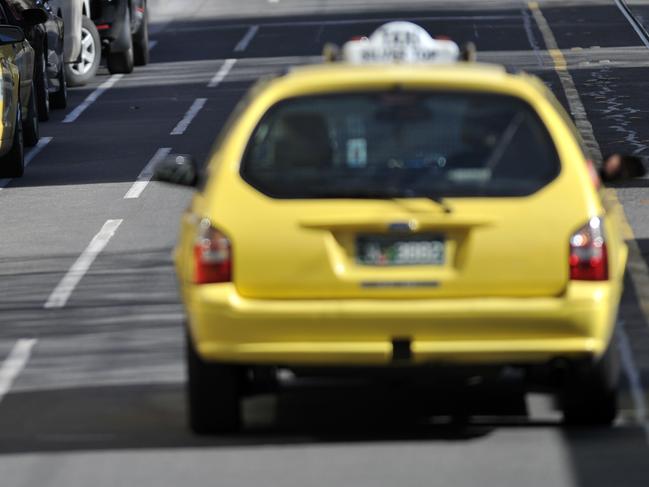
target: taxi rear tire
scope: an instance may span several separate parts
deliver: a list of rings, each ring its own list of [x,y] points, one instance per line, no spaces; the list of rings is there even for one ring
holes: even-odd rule
[[[186,337],[186,355],[188,379],[187,388],[188,409],[190,426],[193,432],[200,435],[238,432],[241,426],[241,405],[240,401],[245,370],[237,366],[206,362],[197,353],[190,337]]]
[[[36,95],[33,82],[32,83],[32,89],[29,104],[27,116],[23,124],[23,133],[24,145],[27,147],[34,147],[38,142],[40,137],[38,113],[35,99]]]
[[[10,150],[0,161],[0,176],[6,178],[15,178],[23,176],[25,167],[24,160],[24,143],[23,138],[22,113],[19,105],[17,110],[16,121],[12,144],[12,148]]]
[[[575,370],[568,374],[561,396],[564,424],[571,426],[609,426],[615,421],[618,411],[618,388],[620,373],[620,363],[616,337],[613,337],[607,350],[600,360],[587,366]]]

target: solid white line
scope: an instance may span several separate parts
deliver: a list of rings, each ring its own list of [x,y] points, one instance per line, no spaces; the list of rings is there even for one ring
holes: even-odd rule
[[[639,37],[644,45],[649,48],[649,40],[646,35],[638,25],[637,22],[630,13],[630,10],[622,0],[614,0],[618,8],[625,17]]]
[[[65,307],[71,295],[79,283],[88,271],[98,256],[104,249],[116,232],[124,220],[121,219],[117,220],[108,220],[97,235],[93,239],[77,260],[72,266],[53,291],[46,302],[44,308],[48,309]]]
[[[38,340],[35,339],[20,339],[13,347],[9,355],[4,361],[0,367],[0,403],[10,390],[15,380],[25,367],[31,355],[33,349]]]
[[[63,121],[63,123],[72,123],[76,121],[83,112],[87,109],[103,94],[115,85],[119,80],[123,78],[124,74],[116,74],[111,76],[108,80],[103,83],[92,93],[78,106],[71,112],[67,115]]]
[[[153,177],[155,166],[171,153],[171,148],[162,148],[157,151],[153,157],[141,172],[136,182],[133,184],[124,197],[124,199],[135,199],[139,198]]]
[[[37,145],[32,148],[28,150],[25,156],[25,167],[29,165],[34,159],[53,139],[53,137],[43,137],[38,141]],[[0,179],[0,191],[8,185],[13,179]]]
[[[227,59],[209,83],[207,88],[216,88],[228,75],[238,60],[234,59]]]
[[[197,98],[194,102],[183,118],[172,131],[170,135],[183,135],[186,131],[194,119],[198,114],[204,107],[207,102],[207,98]]]
[[[236,52],[241,52],[245,51],[253,39],[256,35],[259,29],[259,25],[252,25],[248,30],[244,36],[235,47],[234,50]]]

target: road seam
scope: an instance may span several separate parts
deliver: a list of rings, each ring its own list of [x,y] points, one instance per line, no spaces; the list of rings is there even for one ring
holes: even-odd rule
[[[101,96],[123,78],[124,74],[116,74],[111,76],[108,80],[103,83],[94,91],[79,105],[65,117],[62,123],[66,123],[66,124],[75,122],[80,116],[86,110]]]
[[[20,339],[14,346],[8,356],[0,366],[0,403],[10,390],[15,380],[25,367],[29,360],[33,349],[37,342],[37,339]]]
[[[537,2],[529,2],[528,6],[540,30],[547,48],[552,58],[555,70],[559,76],[560,81],[567,98],[571,112],[575,118],[577,127],[580,131],[585,142],[594,152],[590,155],[598,158],[598,162],[602,161],[601,151],[581,98],[575,86],[574,81],[568,69],[566,60],[558,45],[555,37]],[[620,222],[622,227],[623,236],[627,242],[629,253],[627,269],[637,290],[639,285],[649,286],[649,269],[641,254],[636,238],[620,203],[615,190],[607,190],[606,194],[615,207],[619,209]],[[620,351],[623,357],[623,368],[632,389],[632,397],[638,423],[642,425],[646,439],[649,443],[649,423],[646,416],[647,410],[644,399],[645,393],[641,382],[639,373],[632,358],[632,353],[624,330],[620,330]],[[641,297],[637,297],[644,315],[645,319],[649,321],[649,303],[643,303]],[[642,397],[642,402],[637,398]]]
[[[207,98],[200,98],[196,99],[183,118],[176,126],[169,135],[173,136],[178,135],[183,135],[189,127],[193,120],[204,107],[207,102]]]
[[[215,88],[219,86],[228,75],[234,66],[237,62],[237,59],[226,59],[223,64],[208,84],[208,88]]]
[[[172,148],[160,148],[144,168],[139,175],[137,181],[136,180],[125,195],[123,199],[135,199],[139,198],[151,180],[155,170],[155,166],[161,162],[166,157],[170,154]]]
[[[79,283],[88,271],[96,259],[105,248],[123,222],[122,218],[117,220],[108,220],[75,262],[53,291],[44,305],[45,309],[56,309],[65,307],[70,297]]]

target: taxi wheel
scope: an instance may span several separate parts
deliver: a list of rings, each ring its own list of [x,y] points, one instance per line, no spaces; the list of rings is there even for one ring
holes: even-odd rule
[[[50,117],[49,83],[47,72],[47,67],[45,54],[44,50],[35,62],[35,71],[34,82],[38,112],[40,121],[48,121]],[[44,45],[42,49],[46,49]]]
[[[75,63],[65,65],[67,82],[69,86],[82,86],[86,84],[95,76],[101,61],[101,40],[94,22],[84,15],[82,19],[81,43],[82,45],[80,59]]]
[[[186,342],[186,355],[188,375],[187,391],[188,401],[189,420],[191,428],[196,434],[203,435],[222,433],[233,433],[239,431],[241,424],[241,406],[240,402],[241,390],[244,374],[244,369],[240,367],[206,362],[199,357],[192,343],[191,338],[187,337]]]
[[[8,153],[0,160],[0,176],[7,178],[15,178],[23,176],[25,167],[24,162],[24,146],[21,109],[19,105],[17,112],[16,122],[13,139],[12,147]]]
[[[52,107],[56,109],[66,109],[68,104],[68,100],[67,83],[65,69],[63,65],[62,65],[57,78],[59,83],[59,87],[58,91],[50,94],[50,102]]]
[[[610,426],[614,421],[618,412],[618,388],[620,369],[617,341],[612,339],[608,349],[599,362],[591,364],[584,369],[578,370],[570,374],[565,384],[561,395],[564,423],[568,425],[599,426]]]
[[[34,84],[32,82],[32,88],[27,117],[23,123],[24,139],[24,145],[28,147],[34,147],[38,142],[40,137],[39,132],[39,122],[37,109],[36,105]]]

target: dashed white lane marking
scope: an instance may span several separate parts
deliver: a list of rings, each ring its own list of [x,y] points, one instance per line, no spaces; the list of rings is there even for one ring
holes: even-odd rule
[[[124,74],[116,74],[111,76],[108,80],[103,83],[93,92],[78,106],[65,117],[62,123],[72,123],[76,121],[82,113],[92,105],[102,95],[116,84],[120,80],[123,78]]]
[[[220,68],[209,83],[207,88],[215,88],[220,85],[223,81],[228,75],[238,60],[234,59],[226,59]]]
[[[279,3],[280,0],[268,0],[269,3]]]
[[[151,180],[155,170],[155,166],[171,153],[171,148],[160,148],[139,175],[137,181],[133,184],[124,197],[124,199],[135,199],[139,198]]]
[[[256,35],[259,29],[259,25],[252,25],[248,30],[244,36],[235,47],[234,50],[236,52],[241,52],[245,51]]]
[[[25,367],[29,360],[33,349],[37,342],[37,339],[20,339],[14,346],[8,356],[0,366],[0,403],[10,390],[15,380]]]
[[[197,98],[186,113],[184,117],[176,126],[172,131],[170,135],[183,135],[186,131],[194,119],[198,114],[204,107],[207,102],[207,98]]]
[[[25,156],[25,167],[27,167],[34,159],[53,139],[53,137],[41,137],[36,146],[28,150]],[[0,179],[0,190],[7,186],[13,179]]]
[[[92,240],[88,246],[82,253],[50,295],[44,306],[47,309],[55,309],[65,307],[71,295],[74,291],[79,283],[91,267],[95,260],[104,249],[112,238],[123,221],[121,218],[117,220],[108,220],[99,232]]]

